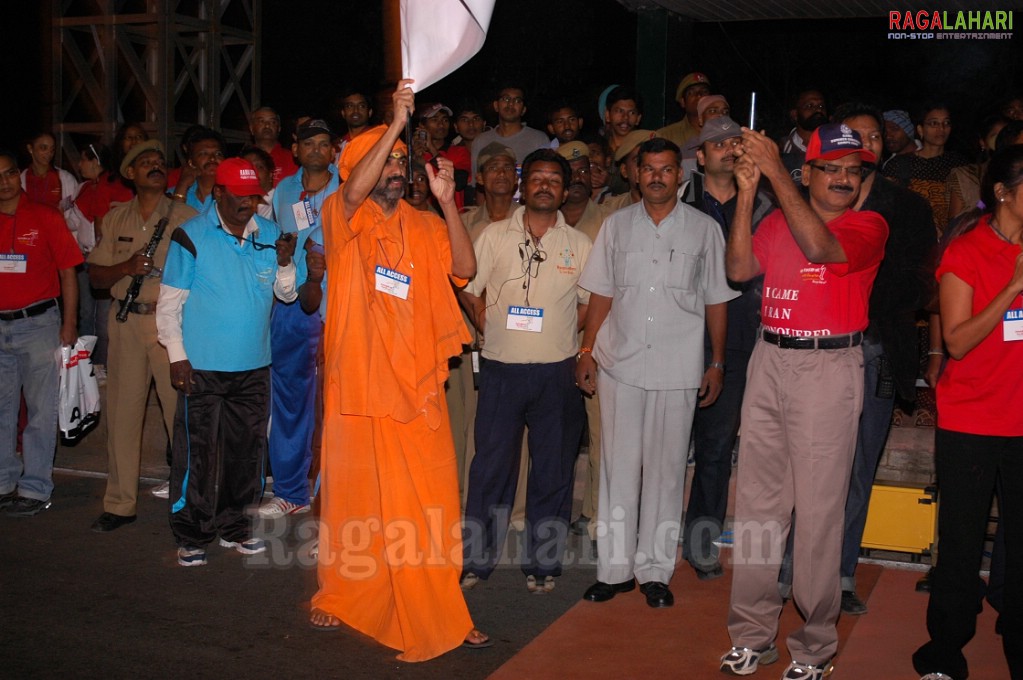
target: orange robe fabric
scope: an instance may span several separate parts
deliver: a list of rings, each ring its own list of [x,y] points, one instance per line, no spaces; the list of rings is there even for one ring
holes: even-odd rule
[[[444,392],[449,357],[457,354],[469,339],[450,286],[451,248],[444,221],[415,210],[402,201],[389,219],[375,202],[368,199],[348,222],[344,217],[341,191],[328,198],[322,210],[328,277],[325,349],[324,420],[322,450],[319,588],[311,603],[385,645],[401,651],[398,660],[425,661],[458,647],[473,627],[459,584],[462,561],[460,514],[456,463]],[[412,277],[407,301],[375,290],[375,267],[381,265]]]

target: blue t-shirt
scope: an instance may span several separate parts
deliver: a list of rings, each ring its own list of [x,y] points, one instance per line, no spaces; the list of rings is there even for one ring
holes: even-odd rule
[[[207,196],[205,201],[201,201],[198,197],[197,192],[198,182],[194,182],[185,193],[185,203],[201,214],[209,210],[214,205],[214,201],[212,191]],[[173,194],[177,187],[170,187],[168,191]]]
[[[218,210],[211,209],[182,224],[172,235],[163,275],[163,284],[190,291],[183,308],[182,327],[184,348],[194,369],[236,372],[265,367],[271,363],[269,335],[270,315],[274,295],[273,287],[278,267],[274,243],[281,233],[276,224],[257,215],[253,217],[257,228],[241,242],[220,225]],[[259,249],[251,241],[266,247]]]
[[[307,250],[303,247],[300,252],[297,246],[294,259],[296,266],[296,285],[300,286],[304,284],[308,274],[308,268],[306,260]],[[324,242],[322,227],[316,227],[311,229],[303,230],[308,241],[323,246]],[[323,293],[319,309],[321,320],[325,321],[326,314],[327,294],[327,274],[325,271],[321,286]]]
[[[283,232],[297,232],[302,240],[297,244],[296,248],[303,243],[306,233],[311,229],[322,225],[320,215],[325,199],[338,190],[339,182],[336,170],[332,164],[328,170],[331,176],[325,188],[306,198],[302,183],[305,168],[300,168],[297,173],[282,179],[276,188],[273,198],[273,206],[277,221]],[[295,215],[296,210],[301,210],[305,217],[304,223],[300,224]]]
[[[296,261],[305,259],[299,255],[304,253],[305,242],[312,230],[323,225],[320,216],[325,199],[339,189],[339,181],[336,169],[332,164],[328,170],[331,177],[324,189],[309,197],[304,197],[302,182],[305,168],[300,168],[297,173],[281,180],[275,190],[272,203],[278,224],[283,232],[297,233],[295,256]],[[302,210],[306,218],[304,224],[299,224],[295,214],[296,209]],[[299,287],[304,281],[304,271],[303,277],[296,280]],[[319,242],[322,246],[322,234]]]

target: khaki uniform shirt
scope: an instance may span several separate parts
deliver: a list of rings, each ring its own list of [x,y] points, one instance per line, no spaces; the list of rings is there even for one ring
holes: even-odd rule
[[[103,218],[103,237],[87,258],[88,263],[103,266],[112,266],[130,259],[137,251],[146,247],[151,239],[157,224],[173,206],[168,223],[153,259],[154,263],[153,274],[145,278],[136,303],[155,303],[159,296],[161,276],[173,231],[181,224],[198,214],[191,206],[163,197],[148,220],[143,221],[137,197],[126,203],[117,205]],[[133,277],[124,276],[111,287],[111,295],[115,300],[124,299]]]

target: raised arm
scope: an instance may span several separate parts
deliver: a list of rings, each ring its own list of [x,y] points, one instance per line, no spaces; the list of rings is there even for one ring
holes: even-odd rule
[[[414,95],[410,86],[413,80],[400,80],[392,97],[394,104],[394,118],[382,137],[358,163],[340,189],[343,199],[345,220],[349,220],[370,195],[377,183],[393,147],[405,127],[408,114],[414,110]]]
[[[761,267],[753,252],[752,241],[752,220],[757,188],[761,174],[759,168],[750,156],[742,155],[735,164],[735,176],[738,188],[736,207],[733,223],[728,235],[725,260],[727,277],[732,281],[743,282],[750,280],[760,273]]]
[[[451,271],[454,276],[464,279],[471,279],[476,273],[477,263],[472,243],[467,231],[461,220],[454,197],[455,193],[454,167],[452,162],[446,158],[438,157],[425,166],[432,193],[440,205],[447,228],[452,256]],[[438,165],[434,172],[433,161]]]
[[[827,228],[823,220],[802,197],[781,160],[778,148],[774,141],[763,134],[744,128],[739,153],[750,156],[762,173],[771,184],[795,241],[809,261],[815,263],[840,263],[848,260],[840,243]]]

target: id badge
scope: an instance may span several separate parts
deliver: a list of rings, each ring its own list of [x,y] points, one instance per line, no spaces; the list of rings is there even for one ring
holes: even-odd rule
[[[394,270],[378,265],[375,270],[375,288],[376,290],[403,300],[407,300],[411,283],[411,277]]]
[[[23,274],[27,272],[27,255],[23,254],[12,253],[8,254],[0,254],[0,273],[4,273]]]
[[[543,316],[544,309],[540,308],[510,306],[508,312],[506,330],[532,332],[538,333],[542,332]]]
[[[1019,341],[1023,340],[1023,308],[1010,309],[1005,312],[1003,319],[1003,341]]]
[[[301,231],[309,228],[313,222],[311,207],[307,201],[303,200],[291,205],[294,218],[299,231]]]

